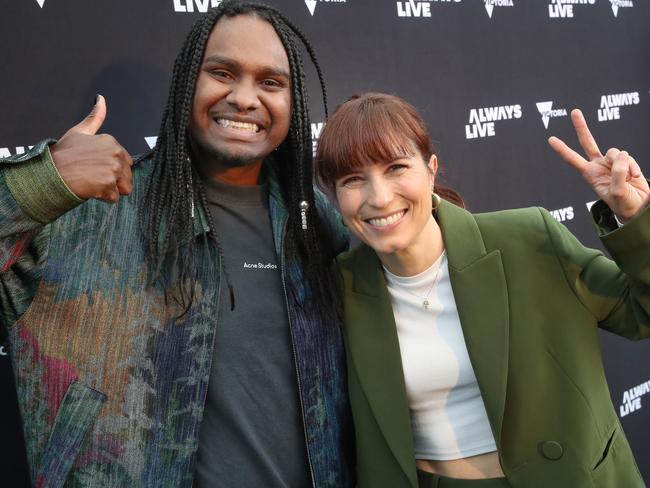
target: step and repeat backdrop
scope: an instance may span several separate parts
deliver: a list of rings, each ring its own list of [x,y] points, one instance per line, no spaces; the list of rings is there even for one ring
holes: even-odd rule
[[[559,136],[578,149],[568,114],[573,107],[581,107],[602,150],[612,147],[628,150],[650,176],[650,1],[640,0],[266,0],[292,18],[314,45],[325,74],[331,110],[354,92],[379,91],[401,95],[420,109],[437,144],[445,182],[461,193],[474,212],[535,205],[546,207],[587,245],[599,247],[587,209],[596,197],[576,172],[553,154],[546,141],[550,135]],[[134,155],[154,145],[174,59],[189,25],[219,0],[24,0],[0,5],[0,157],[20,153],[44,137],[58,137],[90,111],[96,92],[106,96],[109,114],[102,131],[112,134]],[[650,482],[650,342],[633,343],[603,332],[602,348],[612,397],[645,479]],[[20,430],[7,344],[0,347],[0,486],[22,486],[26,483]],[[314,70],[310,74],[313,143],[315,148],[325,122]]]

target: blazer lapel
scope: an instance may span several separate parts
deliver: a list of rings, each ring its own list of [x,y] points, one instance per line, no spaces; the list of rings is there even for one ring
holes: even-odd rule
[[[509,339],[509,310],[506,280],[500,250],[487,253],[480,231],[473,216],[466,211],[442,200],[437,213],[437,218],[441,227],[449,264],[450,279],[469,355],[479,386],[497,445],[501,447],[500,438],[505,403],[508,369]]]
[[[361,246],[355,253],[352,290],[347,289],[345,316],[346,325],[345,330],[352,362],[377,422],[388,444],[413,487],[417,485],[410,417],[398,340],[392,307],[389,298],[381,265],[375,253],[365,246]]]

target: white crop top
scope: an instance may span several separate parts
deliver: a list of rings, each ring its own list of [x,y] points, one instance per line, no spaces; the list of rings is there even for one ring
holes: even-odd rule
[[[384,269],[396,323],[410,412],[416,459],[453,460],[495,451],[496,447],[483,402],[468,354],[450,282],[446,252],[428,269],[415,276],[399,277]],[[428,309],[423,304],[425,298],[428,302]]]

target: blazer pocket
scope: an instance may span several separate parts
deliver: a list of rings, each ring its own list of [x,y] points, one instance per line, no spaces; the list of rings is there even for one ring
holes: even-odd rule
[[[68,388],[57,413],[53,427],[34,482],[36,488],[59,488],[63,485],[87,434],[97,417],[102,406],[106,400],[106,395],[78,381],[73,381]]]
[[[593,464],[593,473],[594,475],[600,472],[602,468],[606,466],[611,458],[611,453],[618,434],[618,427],[614,427],[599,457]]]

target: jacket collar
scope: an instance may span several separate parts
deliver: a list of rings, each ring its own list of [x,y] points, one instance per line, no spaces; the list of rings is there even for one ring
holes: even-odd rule
[[[284,232],[284,225],[287,215],[287,210],[283,200],[282,192],[279,183],[278,178],[271,162],[268,159],[264,164],[264,170],[269,183],[269,205],[276,250],[278,256],[282,256],[281,249],[281,238]],[[195,217],[193,220],[193,239],[211,231],[207,214],[208,210],[205,207],[196,191],[193,195],[195,212]],[[190,239],[189,237],[180,244],[186,244]]]
[[[487,252],[477,223],[470,213],[443,200],[439,205],[436,217],[441,227],[448,258],[450,278],[469,355],[485,405],[496,442],[499,448],[505,400],[508,362],[509,322],[507,289],[500,251]],[[417,486],[409,412],[398,341],[391,304],[380,262],[374,251],[363,245],[350,254],[352,290],[346,293],[346,333],[352,360],[374,414],[388,444],[413,486]]]

